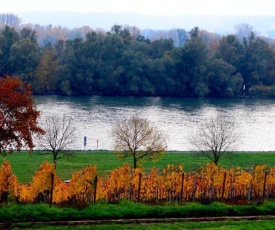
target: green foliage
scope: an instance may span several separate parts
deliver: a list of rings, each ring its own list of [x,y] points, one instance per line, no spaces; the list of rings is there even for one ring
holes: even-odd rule
[[[33,85],[34,93],[41,94],[84,95],[157,96],[236,97],[245,96],[274,97],[269,87],[275,84],[275,67],[274,63],[275,55],[275,48],[266,41],[256,36],[253,32],[240,41],[236,35],[230,34],[221,38],[206,31],[201,31],[196,27],[190,31],[188,36],[184,30],[177,29],[177,37],[174,42],[181,46],[175,46],[172,39],[156,39],[151,41],[142,36],[137,28],[114,25],[108,33],[92,32],[87,28],[82,28],[82,31],[76,31],[72,39],[56,41],[60,30],[55,30],[50,26],[46,29],[52,33],[50,38],[45,38],[44,47],[39,48],[36,37],[36,31],[24,27],[19,32],[7,26],[0,31],[0,77],[11,75],[17,75]],[[37,26],[37,33],[41,32],[41,27]],[[246,86],[244,91],[242,85]]]
[[[255,96],[256,97],[265,97],[270,96],[272,95],[272,91],[271,90],[271,95],[270,94],[270,87],[262,85],[256,85],[252,87],[251,88],[251,95]]]
[[[271,85],[270,89],[269,87],[268,96],[271,98],[275,98],[275,85]]]

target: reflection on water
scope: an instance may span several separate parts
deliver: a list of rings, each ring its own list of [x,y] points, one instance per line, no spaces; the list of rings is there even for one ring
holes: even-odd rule
[[[201,122],[218,113],[222,113],[230,119],[234,120],[238,123],[243,136],[237,150],[255,150],[271,151],[275,149],[275,101],[271,100],[217,99],[194,99],[147,97],[102,97],[98,96],[88,97],[72,97],[50,96],[36,96],[35,98],[39,110],[42,111],[42,119],[46,116],[52,114],[65,114],[73,118],[78,132],[78,138],[75,143],[74,149],[83,149],[83,137],[87,136],[88,139],[86,149],[96,149],[98,139],[100,149],[112,149],[113,145],[112,138],[110,134],[113,126],[117,120],[127,118],[136,115],[147,118],[167,134],[168,138],[168,150],[190,150],[193,148],[189,145],[188,138],[191,133],[195,132]]]

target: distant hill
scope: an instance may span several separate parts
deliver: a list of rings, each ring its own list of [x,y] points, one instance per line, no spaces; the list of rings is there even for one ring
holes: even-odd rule
[[[62,26],[71,29],[76,27],[89,26],[95,29],[97,28],[101,28],[108,31],[114,24],[135,26],[141,29],[166,30],[174,28],[180,28],[188,31],[197,25],[201,29],[214,33],[225,34],[234,33],[234,27],[238,24],[247,23],[253,27],[255,31],[259,32],[262,36],[269,36],[275,38],[275,16],[235,16],[213,15],[189,15],[167,16],[149,16],[137,14],[123,13],[88,13],[66,12],[18,12],[16,13],[22,20],[23,24],[32,23],[32,24],[49,25],[49,24]]]

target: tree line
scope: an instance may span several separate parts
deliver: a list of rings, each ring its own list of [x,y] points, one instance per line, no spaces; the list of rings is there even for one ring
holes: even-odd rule
[[[221,37],[215,36],[196,27],[189,31],[187,38],[182,46],[175,46],[172,39],[161,39],[151,40],[141,35],[135,27],[123,27],[115,24],[108,33],[91,31],[87,32],[85,38],[61,39],[54,43],[50,43],[41,47],[38,43],[35,29],[23,28],[19,31],[7,25],[0,31],[0,77],[8,76],[19,76],[25,83],[30,83],[34,94],[87,95],[130,96],[157,96],[192,97],[275,97],[275,49],[272,43],[261,37],[251,28],[244,25],[238,29],[238,33],[226,35]]]

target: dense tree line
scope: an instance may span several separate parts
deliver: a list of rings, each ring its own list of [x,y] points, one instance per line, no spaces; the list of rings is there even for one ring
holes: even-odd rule
[[[275,49],[272,44],[259,37],[252,31],[247,31],[240,38],[239,34],[230,34],[219,38],[197,28],[191,30],[182,47],[175,46],[172,39],[164,39],[150,40],[140,34],[138,28],[114,25],[108,33],[88,31],[85,38],[61,39],[56,42],[41,46],[37,43],[36,31],[29,28],[23,28],[19,32],[12,27],[6,26],[0,30],[0,76],[20,76],[26,83],[31,83],[35,94],[89,95],[175,96],[180,97],[190,96],[203,97],[207,96],[212,97],[268,96],[275,97]]]

